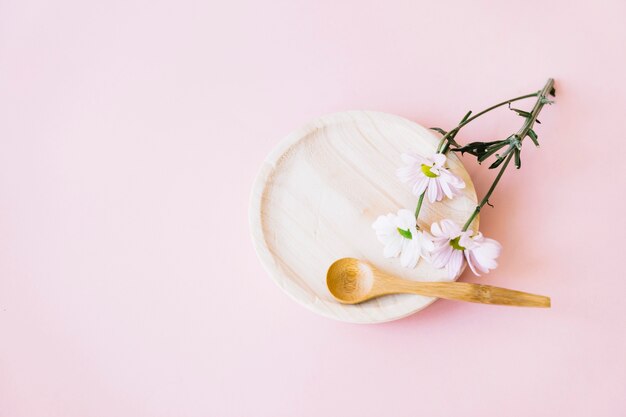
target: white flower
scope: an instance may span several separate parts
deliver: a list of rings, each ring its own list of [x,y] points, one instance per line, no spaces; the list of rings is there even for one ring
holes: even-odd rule
[[[385,245],[384,252],[384,257],[389,258],[400,256],[400,262],[403,267],[414,268],[421,257],[427,259],[429,253],[434,247],[431,237],[427,233],[417,230],[415,217],[411,211],[404,209],[400,209],[396,214],[391,213],[378,217],[371,227],[376,231],[377,239]]]
[[[496,240],[485,238],[480,232],[473,236],[473,231],[462,231],[460,227],[451,220],[445,219],[431,224],[431,232],[434,240],[435,248],[431,254],[431,263],[437,268],[446,268],[450,279],[456,278],[461,271],[465,257],[474,274],[480,275],[478,271],[485,273],[497,267],[496,259],[499,255],[501,251],[501,246]]]
[[[414,153],[405,153],[400,156],[406,166],[402,167],[397,170],[397,176],[402,182],[409,183],[412,187],[412,191],[417,197],[426,191],[428,199],[432,203],[443,200],[444,195],[450,199],[459,194],[461,189],[465,188],[465,184],[463,180],[452,173],[445,167],[446,157],[444,154],[436,153],[431,157],[423,157]]]

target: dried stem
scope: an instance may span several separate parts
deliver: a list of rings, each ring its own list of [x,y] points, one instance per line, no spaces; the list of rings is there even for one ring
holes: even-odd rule
[[[538,98],[529,116],[527,116],[523,125],[514,136],[521,142],[529,133],[537,119],[537,117],[544,105],[548,102],[546,97],[553,89],[554,85],[554,81],[551,77],[546,83],[542,90],[538,94]],[[515,152],[509,152],[513,149],[510,148],[503,165],[488,191],[465,224],[462,230],[466,231],[478,214],[483,206],[488,203],[490,197],[496,187]]]

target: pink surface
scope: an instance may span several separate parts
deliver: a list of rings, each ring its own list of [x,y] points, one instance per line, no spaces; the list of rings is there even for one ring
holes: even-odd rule
[[[618,416],[626,415],[626,366],[624,248],[624,191],[626,35],[624,1],[445,2],[281,1],[268,2],[4,0],[0,4],[0,417],[185,416]],[[468,109],[478,110],[501,99],[539,89],[549,75],[557,79],[558,104],[544,110],[538,130],[542,148],[525,147],[522,171],[509,171],[482,220],[482,231],[505,244],[499,270],[478,280],[468,272],[461,278],[552,295],[552,310],[501,308],[441,301],[405,320],[381,325],[350,325],[318,317],[293,302],[266,276],[252,248],[247,222],[248,192],[261,161],[285,134],[319,115],[353,108],[393,112],[429,126],[451,127]],[[474,124],[459,139],[499,138],[520,123],[520,119],[505,111]],[[482,195],[492,176],[466,158]]]

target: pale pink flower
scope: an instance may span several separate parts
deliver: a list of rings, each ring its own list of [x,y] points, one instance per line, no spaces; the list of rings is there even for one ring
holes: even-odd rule
[[[431,224],[431,231],[435,247],[431,254],[431,263],[437,268],[446,268],[450,279],[456,278],[462,269],[465,257],[473,273],[480,276],[479,272],[486,273],[498,266],[496,260],[501,251],[501,245],[495,240],[486,238],[479,232],[474,235],[472,231],[462,231],[461,227],[451,220],[445,219]]]
[[[449,278],[453,279],[458,276],[462,268],[464,260],[463,257],[463,249],[460,245],[460,239],[467,240],[471,232],[462,232],[461,228],[455,223],[447,218],[438,223],[436,222],[431,225],[431,232],[435,247],[431,254],[431,262],[435,268],[446,268]]]
[[[378,217],[371,227],[376,231],[377,239],[386,246],[383,253],[386,258],[390,258],[400,256],[400,262],[403,267],[414,268],[417,264],[420,258],[428,258],[428,255],[434,247],[430,234],[417,230],[414,214],[410,210],[402,209],[395,214],[391,213]]]
[[[466,248],[464,254],[471,269],[475,275],[480,276],[479,270],[482,273],[487,273],[498,266],[496,260],[500,254],[502,249],[500,243],[492,239],[484,237],[479,231],[476,235],[472,236],[470,240],[464,242]]]
[[[465,188],[465,184],[463,180],[451,172],[445,167],[446,163],[446,156],[440,153],[436,153],[430,157],[423,157],[414,153],[403,153],[400,158],[406,165],[397,170],[397,175],[400,180],[411,185],[413,193],[418,196],[425,192],[430,202],[441,201],[444,195],[450,199],[459,194],[461,189]]]

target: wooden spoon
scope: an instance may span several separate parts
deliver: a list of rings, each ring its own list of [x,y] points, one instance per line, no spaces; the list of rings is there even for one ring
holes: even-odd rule
[[[487,304],[529,307],[551,307],[551,302],[549,297],[485,285],[459,282],[419,282],[402,279],[378,271],[372,265],[354,258],[343,258],[334,262],[327,271],[327,286],[331,293],[339,302],[347,304],[357,304],[384,295],[402,293],[410,293],[433,297]]]

